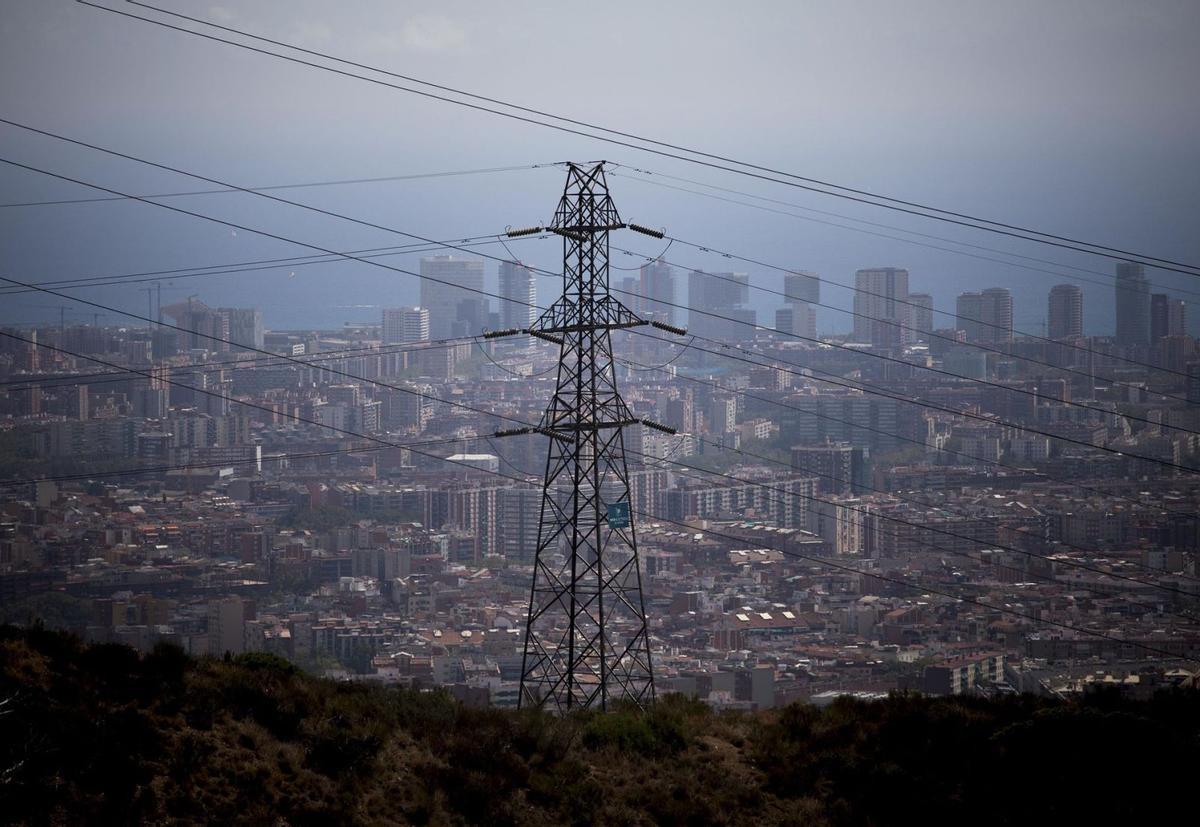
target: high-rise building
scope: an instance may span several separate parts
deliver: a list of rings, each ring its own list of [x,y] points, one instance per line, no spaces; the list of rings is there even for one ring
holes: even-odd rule
[[[800,445],[791,447],[791,465],[798,474],[816,477],[818,489],[821,493],[832,494],[861,493],[866,482],[866,467],[863,449],[844,442],[828,442],[818,445]]]
[[[499,529],[501,537],[500,551],[509,563],[525,565],[532,564],[537,545],[542,493],[540,488],[523,486],[501,489],[497,496],[497,505],[499,512]]]
[[[428,309],[422,307],[384,308],[382,315],[382,340],[384,346],[430,341],[430,314]]]
[[[643,266],[640,271],[640,280],[638,292],[640,297],[640,305],[638,309],[642,317],[648,320],[656,320],[674,324],[676,297],[676,282],[674,268],[662,261],[654,261]]]
[[[689,276],[688,293],[689,314],[688,329],[698,336],[728,341],[738,341],[753,337],[753,326],[756,320],[755,311],[742,306],[748,301],[749,277],[746,273],[719,273],[711,274],[700,271],[692,271]]]
[[[794,302],[776,310],[775,319],[775,329],[780,332],[811,340],[816,338],[816,315],[814,310],[809,304],[802,302]]]
[[[907,302],[909,297],[908,286],[909,274],[906,269],[886,267],[860,270],[856,272],[856,281],[853,307],[855,315],[853,337],[856,342],[868,343],[876,347],[892,347],[912,341],[911,331],[907,329],[911,316]]]
[[[1182,336],[1187,335],[1186,324],[1186,305],[1184,301],[1179,299],[1172,299],[1168,294],[1156,293],[1151,295],[1150,312],[1150,339],[1152,344],[1167,336]]]
[[[981,296],[982,324],[981,340],[993,344],[1010,344],[1013,337],[1013,305],[1011,293],[1007,288],[993,287],[982,291]]]
[[[965,292],[959,295],[956,301],[956,328],[964,331],[968,342],[996,344],[1006,344],[1012,341],[1012,297],[1008,288],[994,287],[978,292]]]
[[[933,329],[933,300],[931,295],[927,293],[909,294],[910,309],[914,337],[918,342],[929,343]]]
[[[265,335],[262,312],[253,308],[220,308],[217,312],[225,316],[227,321],[228,335],[230,342],[230,349],[234,351],[248,351],[263,348]]]
[[[965,335],[966,341],[973,342],[979,341],[981,337],[983,311],[982,306],[982,295],[977,292],[963,292],[956,298],[956,329],[962,331]]]
[[[1150,344],[1150,283],[1144,274],[1143,265],[1132,262],[1118,262],[1116,266],[1115,300],[1116,336],[1117,343],[1126,346],[1145,346]]]
[[[1057,340],[1082,336],[1082,289],[1075,284],[1060,284],[1051,288],[1048,299],[1048,338]]]
[[[815,304],[820,302],[820,277],[813,273],[801,271],[784,274],[784,292],[789,303],[801,302]]]
[[[465,259],[446,255],[422,258],[420,268],[422,278],[420,288],[420,306],[429,311],[430,336],[435,339],[478,334],[485,328],[487,320],[487,298],[482,295],[484,270],[482,261]]]
[[[187,302],[182,302],[162,308],[163,312],[176,320],[177,326],[184,329],[178,335],[177,344],[180,349],[202,349],[218,352],[228,352],[230,348],[230,316],[223,311],[213,309],[202,302],[188,298]],[[244,345],[251,342],[238,338],[237,343]]]
[[[500,262],[498,279],[499,305],[499,326],[504,329],[528,329],[533,323],[536,317],[536,291],[535,276],[532,270],[516,262]]]

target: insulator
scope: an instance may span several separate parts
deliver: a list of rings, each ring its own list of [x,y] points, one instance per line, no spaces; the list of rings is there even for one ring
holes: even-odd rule
[[[651,326],[678,335],[682,336],[687,334],[687,329],[656,320],[650,322]]]
[[[530,336],[544,340],[561,346],[564,342],[561,338],[539,331],[530,329],[532,330],[527,331]]]
[[[630,230],[658,239],[664,239],[664,231],[651,229],[637,224],[631,223],[627,225]]]
[[[520,329],[513,328],[491,331],[486,331],[481,335],[485,339],[490,339],[514,335],[521,333]]]
[[[672,435],[677,435],[677,430],[673,428],[653,421],[648,419],[641,419],[640,421],[644,426]]]
[[[507,237],[512,238],[538,234],[544,231],[544,228],[540,227],[531,227],[512,230],[507,230],[505,234]]]
[[[496,431],[493,436],[498,438],[521,435],[531,433],[534,429],[524,427],[520,428]]]
[[[578,242],[582,243],[587,240],[585,236],[581,234],[572,231],[555,228],[549,228],[551,232]]]

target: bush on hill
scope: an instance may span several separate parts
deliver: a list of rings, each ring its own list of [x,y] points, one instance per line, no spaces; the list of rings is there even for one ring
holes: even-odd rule
[[[536,712],[464,708],[443,692],[416,692],[312,678],[280,658],[256,652],[224,660],[191,658],[166,645],[144,656],[120,645],[85,646],[68,635],[37,628],[0,627],[0,812],[10,824],[50,823],[507,824],[1009,824],[1163,819],[1186,811],[1200,748],[1200,700],[1194,692],[1169,692],[1142,703],[1102,694],[1072,704],[1025,696],[997,701],[898,694],[876,704],[842,700],[823,710],[801,704],[758,714],[719,714],[679,696],[664,697],[647,714],[625,706],[606,714],[586,710],[560,719]]]

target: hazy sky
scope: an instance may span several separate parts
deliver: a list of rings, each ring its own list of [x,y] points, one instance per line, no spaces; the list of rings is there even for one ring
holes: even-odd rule
[[[1200,110],[1193,91],[1200,74],[1200,2],[848,2],[500,3],[272,0],[216,3],[161,0],[162,6],[377,66],[610,126],[824,179],[1180,260],[1200,262]],[[248,186],[600,158],[751,192],[794,203],[1111,273],[1113,263],[934,224],[489,116],[183,35],[65,0],[0,0],[0,111],[4,117]],[[622,216],[694,240],[849,283],[860,266],[908,266],[913,290],[929,290],[942,309],[962,290],[1003,284],[1015,290],[1018,327],[1039,331],[1049,285],[1070,277],[974,259],[660,188],[618,176],[610,181]],[[307,252],[135,202],[0,209],[0,274],[33,281],[212,264]],[[553,169],[283,192],[284,196],[427,236],[453,239],[549,219],[561,185],[561,174]],[[270,326],[328,325],[377,317],[375,306],[414,302],[417,281],[350,262],[285,271],[185,280],[168,286],[165,300],[196,294],[212,305],[259,304]],[[0,126],[0,156],[136,193],[192,189],[197,183]],[[236,194],[171,200],[173,204],[342,250],[404,243],[405,239]],[[0,164],[0,203],[87,196],[87,190]],[[780,274],[675,247],[667,257],[683,265],[749,271],[755,284],[779,288]],[[58,318],[57,297],[0,298],[0,322]],[[1112,288],[1083,283],[1089,331],[1111,332]],[[132,285],[78,294],[144,311],[146,297]],[[533,263],[554,268],[559,245],[546,240],[519,247]],[[1200,291],[1194,280],[1155,271],[1155,285]],[[849,329],[849,317],[825,310],[822,330]],[[848,307],[848,292],[828,286],[823,300]],[[659,246],[635,236],[618,242],[656,253]],[[110,7],[154,15],[120,0],[103,0]],[[774,296],[759,297],[760,312],[776,306]],[[390,260],[416,270],[416,257]]]

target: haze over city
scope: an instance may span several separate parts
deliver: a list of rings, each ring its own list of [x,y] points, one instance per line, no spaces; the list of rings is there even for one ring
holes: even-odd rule
[[[601,24],[585,6],[426,4],[298,2],[175,6],[177,10],[290,42],[638,134],[756,160],[844,184],[1073,236],[1088,235],[1183,260],[1196,260],[1195,193],[1200,182],[1199,116],[1187,84],[1200,70],[1192,39],[1200,14],[1193,3],[906,3],[902,9],[870,4],[763,3],[752,16],[722,3],[653,7],[617,2]],[[833,212],[942,235],[935,226],[794,190],[776,192],[753,179],[725,180],[675,162],[454,107],[152,27],[69,2],[5,2],[0,100],[8,117],[249,186],[421,173],[602,157]],[[680,236],[751,250],[765,259],[846,281],[863,266],[906,266],[942,304],[964,289],[1003,283],[1014,288],[1017,325],[1028,330],[1044,323],[1044,275],[655,187],[633,176],[612,182],[627,214]],[[61,276],[117,273],[290,254],[290,249],[135,205],[10,211],[2,228],[6,266]],[[303,201],[428,234],[472,235],[543,220],[561,182],[551,170],[434,181],[410,181],[295,191]],[[404,304],[416,298],[414,285],[335,263],[300,273],[213,280],[208,290],[218,304],[272,300],[267,322],[278,328],[360,321],[355,305]],[[148,192],[193,188],[184,179],[60,146],[5,128],[5,144],[18,160],[55,160],[57,169]],[[380,235],[223,195],[189,203],[279,228],[294,227],[323,242],[372,245]],[[79,195],[79,188],[21,171],[0,169],[7,202]],[[579,94],[568,79],[580,31],[601,57],[603,80]],[[1086,291],[1088,333],[1111,333],[1111,298],[1099,288]],[[0,310],[4,322],[56,316],[32,300]],[[847,316],[821,311],[821,330],[848,331]],[[1054,260],[1097,270],[1103,261],[1064,253]],[[130,289],[103,294],[127,307],[145,306]],[[555,251],[539,244],[534,263],[556,270]],[[779,289],[779,274],[746,267],[757,282]],[[1185,276],[1153,274],[1157,287],[1187,286]],[[689,255],[686,264],[721,270],[721,260]],[[830,289],[827,301],[849,308],[849,293]],[[953,238],[987,245],[986,237],[964,231]],[[1004,249],[1039,256],[1037,248],[1013,243]],[[774,311],[772,300],[755,296],[755,308]]]
[[[1199,7],[1192,2],[626,3],[179,2],[175,0],[0,0],[0,810],[11,823],[908,824],[1164,821],[1186,811],[1200,743],[1200,208]]]

